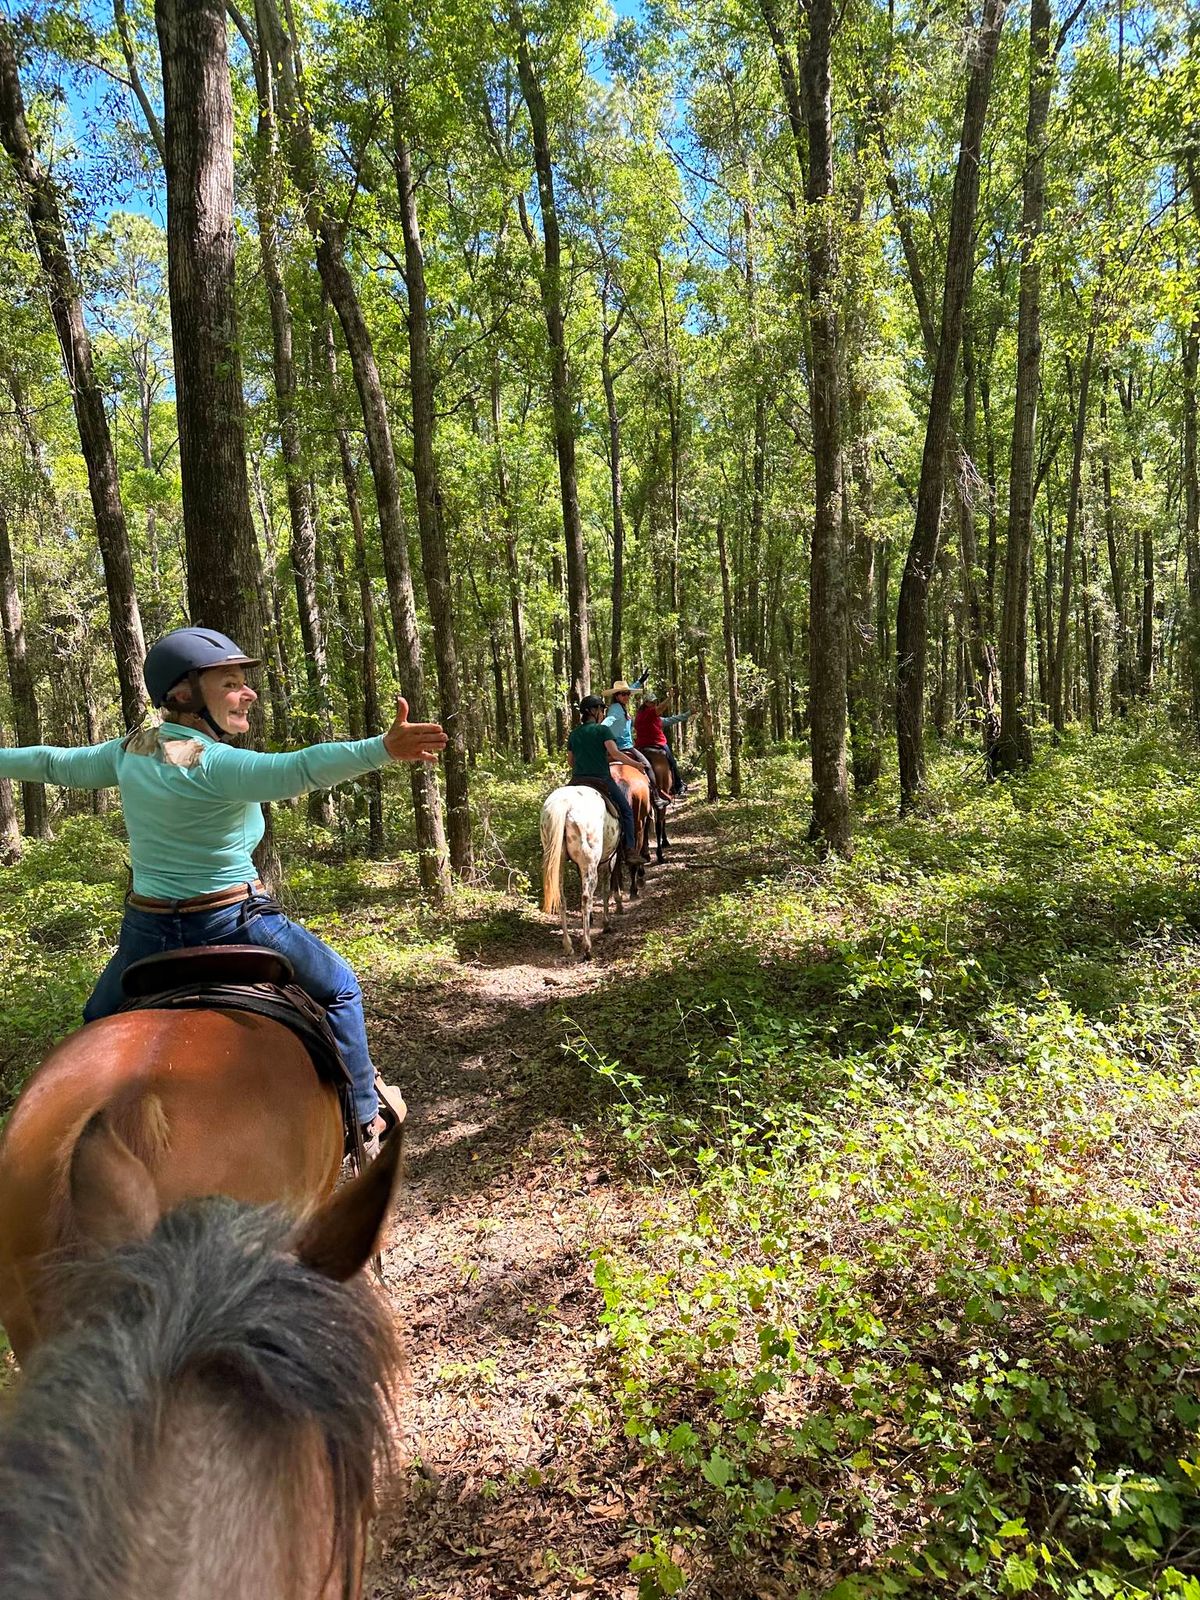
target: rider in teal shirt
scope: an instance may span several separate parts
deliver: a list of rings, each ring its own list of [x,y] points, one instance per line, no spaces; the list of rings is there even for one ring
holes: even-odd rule
[[[134,961],[163,950],[226,943],[267,945],[289,958],[298,983],[323,1005],[354,1085],[356,1108],[370,1148],[375,1147],[384,1125],[367,1041],[360,985],[348,964],[317,937],[286,916],[258,882],[251,854],[265,833],[262,804],[328,788],[397,761],[435,760],[447,739],[437,724],[408,724],[406,703],[398,698],[396,719],[384,737],[312,746],[286,754],[263,754],[224,742],[247,731],[256,693],[246,682],[244,669],[259,664],[217,631],[189,627],[165,636],[146,655],[145,675],[152,702],[167,714],[163,723],[83,750],[41,746],[0,750],[0,777],[87,789],[119,787],[134,877],[117,948],[84,1008],[85,1022],[109,1015],[123,1003],[121,976]],[[398,1093],[392,1103],[397,1116],[404,1114]]]

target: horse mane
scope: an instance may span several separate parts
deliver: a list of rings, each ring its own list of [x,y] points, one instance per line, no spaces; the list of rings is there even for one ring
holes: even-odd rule
[[[361,1514],[371,1500],[376,1454],[386,1454],[391,1387],[398,1360],[390,1321],[363,1283],[338,1284],[302,1264],[287,1248],[296,1220],[276,1208],[252,1208],[214,1198],[185,1204],[164,1217],[147,1240],[62,1269],[64,1302],[83,1311],[60,1336],[38,1349],[0,1418],[0,1588],[6,1600],[100,1600],[164,1591],[142,1587],[147,1559],[183,1566],[189,1548],[174,1519],[186,1523],[199,1483],[229,1489],[241,1524],[288,1495],[298,1531],[311,1539],[314,1519],[313,1483],[289,1456],[320,1462],[332,1527],[327,1578],[339,1572],[343,1597],[355,1592]],[[174,1454],[187,1480],[164,1516],[152,1502],[165,1491],[155,1458]],[[262,1544],[281,1541],[280,1529],[244,1529]],[[197,1436],[182,1447],[179,1432],[190,1424]],[[229,1529],[215,1525],[210,1540],[219,1543]]]

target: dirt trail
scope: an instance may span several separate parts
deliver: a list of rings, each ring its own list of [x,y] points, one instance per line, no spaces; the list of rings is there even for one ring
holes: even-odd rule
[[[592,1284],[591,1248],[637,1225],[638,1197],[614,1180],[570,1121],[578,1084],[558,1063],[563,1006],[580,997],[618,997],[623,969],[646,935],[713,888],[718,866],[703,807],[687,805],[672,818],[669,860],[650,869],[646,892],[596,942],[592,963],[566,960],[557,927],[532,915],[515,917],[501,944],[470,955],[453,980],[436,989],[368,999],[381,1066],[394,1072],[409,1102],[407,1177],[385,1261],[385,1278],[408,1355],[409,1373],[400,1404],[398,1488],[376,1524],[376,1547],[365,1592],[379,1600],[400,1596],[637,1595],[627,1572],[634,1523],[626,1490],[608,1481],[604,1448],[581,1450],[580,1396],[586,1397],[601,1304]]]

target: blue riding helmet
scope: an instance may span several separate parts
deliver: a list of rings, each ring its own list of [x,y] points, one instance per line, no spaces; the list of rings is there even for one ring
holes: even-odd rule
[[[156,642],[147,653],[144,664],[144,678],[152,703],[156,706],[163,706],[172,689],[193,673],[200,673],[215,667],[230,665],[249,666],[260,665],[260,659],[247,656],[229,637],[214,630],[196,627],[176,629]]]

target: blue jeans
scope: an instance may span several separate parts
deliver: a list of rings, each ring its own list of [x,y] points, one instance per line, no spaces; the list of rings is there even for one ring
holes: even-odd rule
[[[630,802],[625,791],[617,780],[610,776],[605,780],[607,792],[616,806],[620,816],[623,840],[625,847],[634,851],[637,847],[634,816]]]
[[[319,938],[274,908],[269,896],[254,894],[247,900],[213,912],[157,914],[126,906],[117,947],[83,1009],[85,1023],[115,1013],[124,1000],[120,979],[126,968],[139,959],[170,950],[218,944],[245,944],[271,948],[290,959],[298,985],[327,1010],[327,1019],[352,1080],[357,1114],[361,1122],[371,1122],[379,1108],[374,1067],[369,1055],[361,988],[351,967]]]

